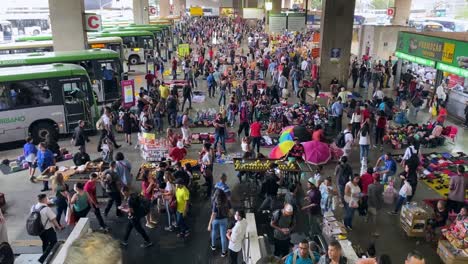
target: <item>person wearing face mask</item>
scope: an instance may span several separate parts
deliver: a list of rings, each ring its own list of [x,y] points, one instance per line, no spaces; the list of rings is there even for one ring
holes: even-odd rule
[[[235,213],[234,217],[236,221],[235,225],[232,229],[228,229],[226,235],[229,241],[229,245],[228,245],[230,260],[230,264],[238,264],[238,255],[242,248],[242,246],[247,229],[247,221],[245,218],[245,212],[242,210],[240,210]]]

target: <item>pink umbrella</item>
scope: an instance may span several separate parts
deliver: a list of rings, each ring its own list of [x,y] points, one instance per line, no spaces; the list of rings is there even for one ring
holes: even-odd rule
[[[303,142],[302,145],[304,146],[305,156],[305,161],[311,164],[315,165],[319,165],[326,164],[331,158],[331,153],[328,144],[320,142],[321,141],[309,141],[307,142]]]

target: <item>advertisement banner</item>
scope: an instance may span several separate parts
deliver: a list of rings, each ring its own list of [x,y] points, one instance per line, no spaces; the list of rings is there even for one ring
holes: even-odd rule
[[[178,53],[179,57],[184,57],[190,54],[190,48],[189,44],[179,44],[178,47]]]
[[[397,51],[410,55],[443,63],[450,66],[468,69],[468,42],[430,36],[407,32],[399,32],[397,47]]]
[[[134,106],[135,104],[135,89],[134,80],[123,80],[121,81],[122,93],[122,106],[125,108],[130,108]]]
[[[220,16],[223,17],[229,17],[234,18],[235,12],[234,13],[234,8],[230,7],[220,7]]]
[[[193,16],[203,16],[203,11],[202,7],[190,7],[190,15]]]
[[[280,33],[284,31],[286,29],[287,25],[287,16],[284,14],[270,14],[269,17],[269,31],[273,33]]]

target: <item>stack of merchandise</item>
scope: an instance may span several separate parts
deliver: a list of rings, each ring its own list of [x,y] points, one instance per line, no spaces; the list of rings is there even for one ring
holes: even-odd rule
[[[408,138],[413,137],[420,142],[421,146],[429,148],[434,148],[442,145],[445,143],[444,130],[441,126],[434,126],[430,124],[421,125],[413,124],[409,124],[402,127],[398,127],[390,126],[384,138],[384,142],[391,144],[393,149],[400,149],[404,148],[408,146]]]
[[[141,153],[141,157],[146,161],[152,162],[157,161],[162,161],[168,156],[170,147],[168,143],[165,139],[156,139],[155,134],[147,133],[138,133],[138,139]]]
[[[447,228],[443,229],[442,230],[443,237],[439,241],[437,252],[440,257],[444,263],[458,264],[464,263],[468,263],[468,218],[463,219],[458,219]]]
[[[217,113],[216,109],[212,108],[208,109],[205,109],[197,110],[195,116],[193,120],[193,124],[197,127],[209,127],[213,125],[213,120],[214,122]]]
[[[424,237],[425,233],[426,223],[429,217],[427,211],[423,208],[418,206],[414,203],[410,203],[412,204],[407,204],[402,207],[400,217],[400,223],[402,228],[405,232],[408,237]]]
[[[438,153],[422,154],[422,166],[425,170],[422,170],[422,177],[427,185],[443,196],[447,196],[449,192],[448,188],[450,181],[450,177],[451,177],[457,174],[457,165],[468,165],[468,157],[464,152],[459,152],[455,155],[448,153]]]
[[[329,211],[324,214],[323,220],[322,233],[326,240],[328,241],[337,240],[337,239],[341,240],[346,239],[347,231],[342,222],[337,220],[334,215],[333,212]]]

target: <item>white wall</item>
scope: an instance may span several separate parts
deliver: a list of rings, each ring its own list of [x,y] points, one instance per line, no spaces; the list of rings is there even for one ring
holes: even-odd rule
[[[187,0],[186,3],[187,7],[194,6],[200,6],[205,7],[218,8],[222,6],[232,6],[232,0]]]

